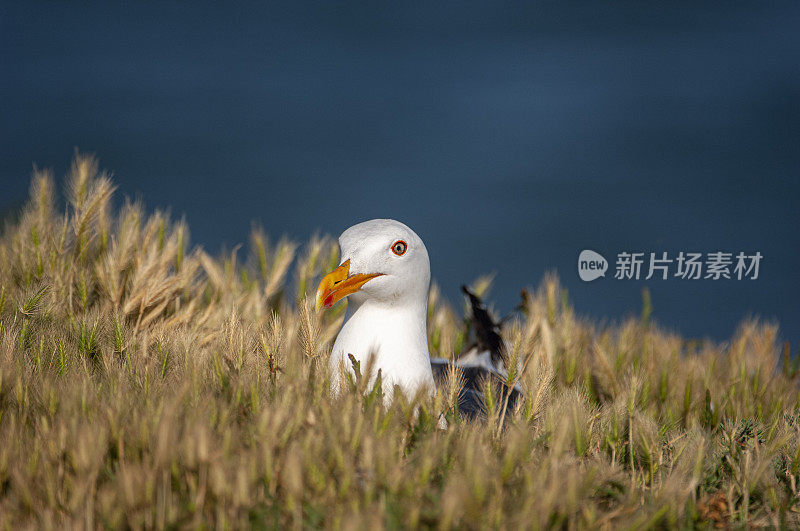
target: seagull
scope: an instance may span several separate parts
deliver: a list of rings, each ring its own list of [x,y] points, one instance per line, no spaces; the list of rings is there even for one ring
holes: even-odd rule
[[[375,219],[357,224],[344,231],[339,238],[341,264],[321,280],[315,299],[315,309],[329,308],[344,298],[349,299],[344,321],[332,348],[329,362],[332,378],[332,391],[337,394],[342,387],[346,371],[354,375],[350,355],[362,367],[370,367],[369,382],[373,385],[380,370],[385,399],[390,403],[395,384],[407,396],[434,395],[437,381],[442,384],[450,364],[455,363],[463,373],[465,386],[459,399],[459,410],[466,416],[481,416],[483,386],[487,378],[502,385],[505,375],[503,344],[499,334],[499,325],[493,321],[479,299],[465,288],[471,303],[473,322],[478,342],[456,362],[440,358],[431,360],[428,349],[426,316],[430,278],[430,264],[428,252],[421,238],[405,224],[391,219]],[[516,386],[512,390],[505,389],[514,402],[521,393]]]

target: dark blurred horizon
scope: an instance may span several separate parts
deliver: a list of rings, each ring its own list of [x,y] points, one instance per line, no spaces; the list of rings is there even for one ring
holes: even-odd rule
[[[169,208],[175,218],[186,217],[194,241],[213,251],[247,242],[252,222],[260,223],[273,238],[285,235],[302,242],[317,231],[335,236],[355,222],[389,216],[407,223],[424,239],[431,255],[433,277],[450,301],[460,303],[459,286],[485,273],[497,273],[489,300],[501,314],[512,309],[523,286],[537,285],[546,271],[557,271],[578,313],[605,321],[640,312],[642,287],[650,289],[657,323],[691,337],[729,338],[743,318],[753,315],[780,321],[782,338],[800,344],[800,41],[800,3],[602,3],[574,2],[355,5],[305,2],[230,7],[208,3],[178,4],[0,3],[1,78],[0,210],[25,200],[32,166],[52,167],[58,179],[66,173],[75,148],[97,154],[101,167],[112,172],[119,194],[141,199],[149,209]],[[622,252],[760,252],[763,256],[759,280],[613,280],[614,256]],[[577,276],[577,256],[583,248],[597,250],[611,262],[606,278],[585,284]]]

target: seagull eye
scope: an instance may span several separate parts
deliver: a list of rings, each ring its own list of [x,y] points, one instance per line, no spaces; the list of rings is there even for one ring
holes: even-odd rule
[[[403,240],[399,240],[392,244],[391,250],[395,255],[402,256],[406,252],[407,244]]]

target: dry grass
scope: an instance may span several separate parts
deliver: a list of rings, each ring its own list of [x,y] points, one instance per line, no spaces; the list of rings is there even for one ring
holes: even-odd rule
[[[690,342],[658,330],[646,318],[603,327],[576,318],[556,280],[550,277],[525,301],[526,311],[505,328],[518,365],[527,364],[518,376],[527,398],[503,420],[497,403],[485,423],[461,421],[452,415],[453,388],[415,410],[414,401],[399,397],[388,410],[357,381],[342,397],[331,399],[325,356],[342,317],[342,308],[321,315],[310,312],[306,300],[321,273],[337,263],[337,249],[331,238],[317,239],[299,249],[291,242],[270,242],[262,230],[253,231],[247,261],[239,262],[235,253],[217,258],[189,245],[188,227],[132,203],[112,212],[112,184],[90,157],[78,156],[68,179],[66,212],[57,204],[53,178],[46,171],[34,174],[30,201],[19,219],[7,225],[0,240],[0,527],[64,527],[366,527],[571,528],[760,525],[799,526],[800,402],[797,368],[776,344],[776,328],[747,322],[728,344]],[[464,326],[433,288],[429,318],[432,354],[450,357],[464,345]],[[435,427],[441,410],[451,416],[447,431]]]

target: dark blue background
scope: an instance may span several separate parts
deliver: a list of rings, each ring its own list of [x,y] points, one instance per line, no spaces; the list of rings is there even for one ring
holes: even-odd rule
[[[1,3],[0,205],[14,205],[26,196],[32,162],[64,174],[75,147],[96,153],[123,193],[187,217],[195,241],[214,251],[246,241],[253,219],[262,223],[270,234],[304,240],[317,230],[335,235],[353,223],[377,216],[404,220],[424,238],[431,254],[434,278],[452,301],[458,300],[458,285],[488,271],[498,273],[491,299],[500,312],[513,308],[521,286],[537,284],[547,270],[557,270],[579,313],[610,320],[640,311],[642,286],[650,286],[657,321],[691,337],[726,338],[748,314],[779,319],[784,338],[800,344],[800,181],[800,4],[771,2],[673,3],[634,2],[610,5],[592,0],[585,2],[484,3],[357,5],[330,2],[238,7],[199,4],[89,5],[74,3]],[[620,251],[759,251],[765,256],[757,281],[617,281],[612,274],[586,285],[577,278],[577,255],[584,248],[596,249],[612,261]]]

